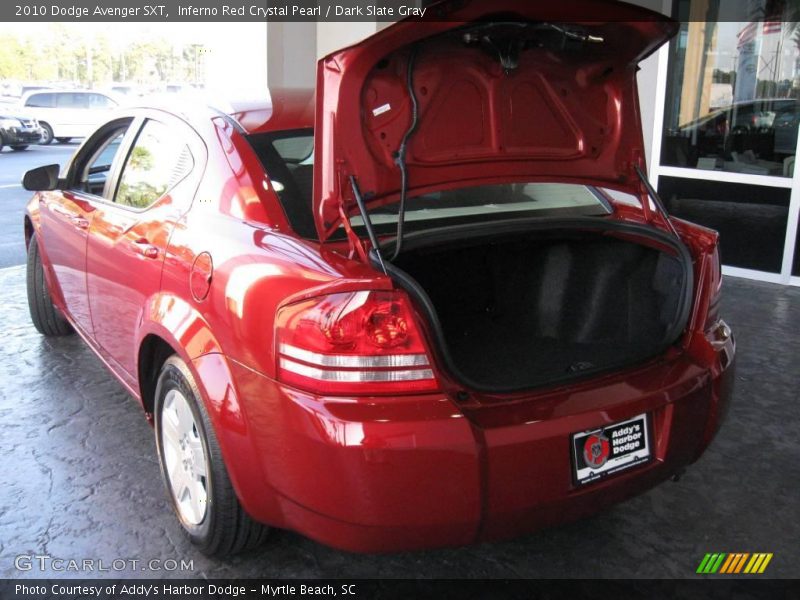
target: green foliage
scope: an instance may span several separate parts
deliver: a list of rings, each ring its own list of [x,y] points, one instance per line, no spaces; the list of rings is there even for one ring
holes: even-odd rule
[[[9,33],[0,34],[0,79],[12,79],[24,81],[69,81],[87,87],[110,81],[126,81],[153,85],[169,81],[187,81],[196,82],[198,78],[198,56],[202,56],[201,46],[195,44],[175,47],[165,38],[144,36],[127,47],[114,49],[106,34],[102,32],[90,37],[79,35],[76,30],[62,23],[54,23],[49,25],[44,36],[40,30],[35,34],[21,35]]]

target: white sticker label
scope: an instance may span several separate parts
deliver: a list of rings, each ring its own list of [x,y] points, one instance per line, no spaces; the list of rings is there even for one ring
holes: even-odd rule
[[[378,116],[387,112],[391,110],[391,107],[389,103],[388,103],[373,109],[373,115],[377,117]]]

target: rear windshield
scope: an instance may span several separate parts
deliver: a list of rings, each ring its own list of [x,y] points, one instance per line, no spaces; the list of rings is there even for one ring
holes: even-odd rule
[[[613,211],[604,196],[594,188],[582,185],[538,182],[534,183],[507,183],[466,187],[410,197],[407,201],[405,219],[409,231],[445,225],[532,216],[606,215]],[[302,237],[317,239],[312,211],[313,153],[313,132],[308,130],[250,135],[249,139],[269,177],[292,227]],[[392,234],[397,221],[398,202],[370,209],[369,214],[378,234]],[[364,225],[361,216],[353,216],[350,221],[356,229]]]

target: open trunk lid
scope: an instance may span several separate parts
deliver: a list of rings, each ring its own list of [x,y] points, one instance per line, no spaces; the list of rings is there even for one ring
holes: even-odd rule
[[[428,8],[424,16],[398,22],[358,44],[327,56],[318,63],[315,147],[314,215],[320,239],[324,241],[341,225],[341,216],[357,209],[349,178],[354,176],[368,208],[397,201],[401,188],[401,161],[406,168],[408,197],[441,189],[503,181],[557,181],[603,185],[636,194],[643,192],[634,167],[645,165],[636,83],[636,65],[674,34],[678,24],[655,12],[612,0],[565,0],[547,5],[529,0],[465,0],[440,2]]]

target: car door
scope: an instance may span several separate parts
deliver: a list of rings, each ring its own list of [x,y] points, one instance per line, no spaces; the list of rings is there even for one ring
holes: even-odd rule
[[[88,234],[95,212],[96,201],[111,197],[108,177],[132,119],[121,119],[112,122],[100,129],[82,148],[70,164],[64,189],[43,194],[40,203],[41,234],[46,252],[65,302],[66,308],[75,324],[87,334],[92,334],[92,321],[87,297],[86,278],[86,257]]]
[[[195,168],[203,151],[202,142],[186,124],[156,111],[143,118],[115,177],[116,183],[112,201],[97,204],[89,234],[87,257],[87,280],[89,301],[95,337],[104,354],[124,371],[123,378],[134,383],[137,358],[136,331],[143,318],[146,301],[160,290],[161,271],[169,238],[175,224],[190,206],[198,181],[198,174]]]

